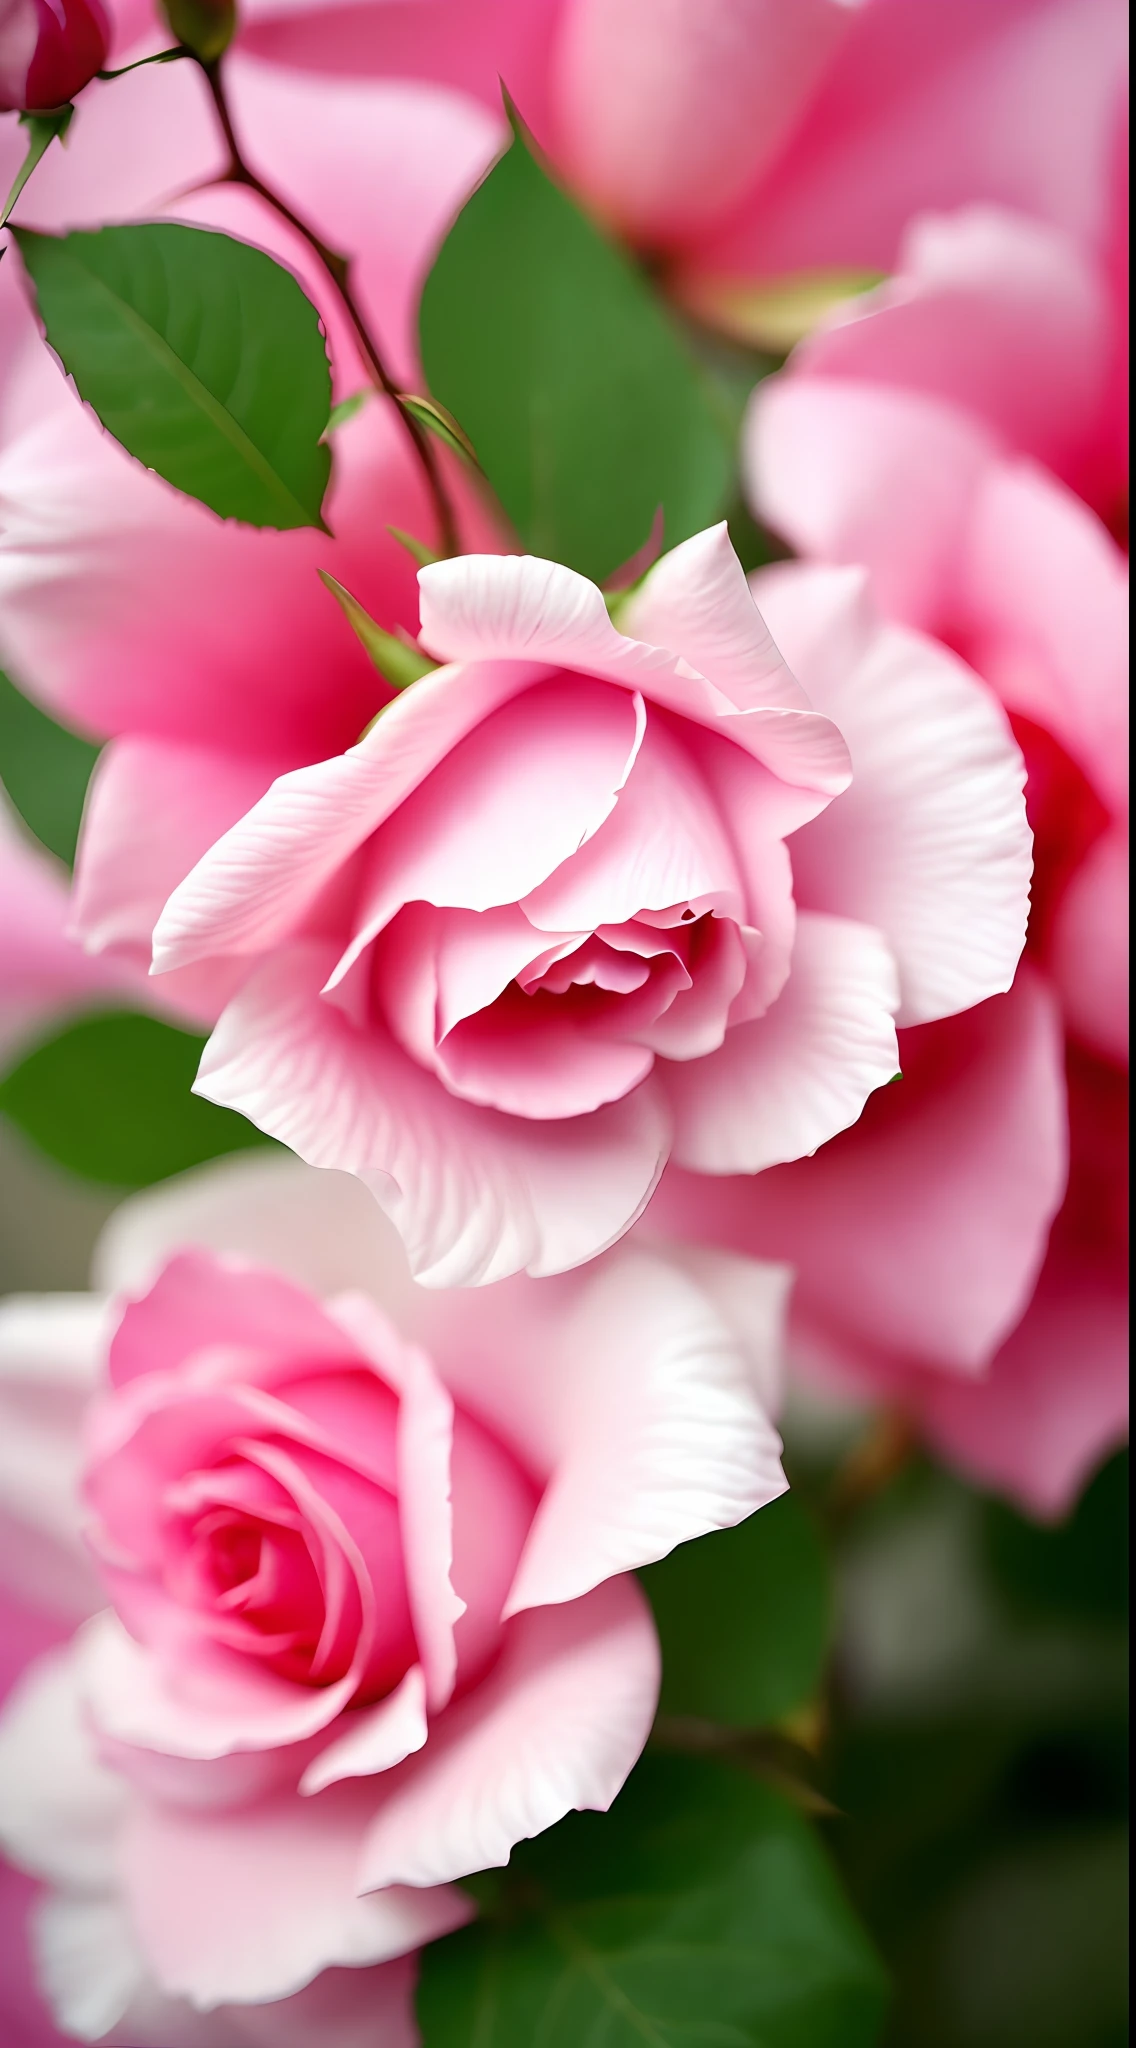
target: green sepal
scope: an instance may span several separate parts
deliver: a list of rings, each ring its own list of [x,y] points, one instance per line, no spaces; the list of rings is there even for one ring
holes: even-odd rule
[[[379,673],[392,689],[400,692],[440,666],[410,643],[386,631],[373,620],[362,605],[328,572],[319,570],[320,579],[338,602],[354,632]]]

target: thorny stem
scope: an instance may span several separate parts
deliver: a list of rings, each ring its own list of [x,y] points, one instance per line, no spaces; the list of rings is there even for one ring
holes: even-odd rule
[[[423,471],[433,503],[439,531],[440,553],[449,557],[460,551],[456,517],[441,471],[438,454],[429,436],[404,404],[400,392],[387,369],[353,290],[350,259],[329,247],[313,228],[258,176],[244,160],[235,132],[218,61],[201,64],[230,157],[229,166],[218,182],[242,185],[255,192],[306,241],[331,279],[351,324],[373,386],[392,402]]]

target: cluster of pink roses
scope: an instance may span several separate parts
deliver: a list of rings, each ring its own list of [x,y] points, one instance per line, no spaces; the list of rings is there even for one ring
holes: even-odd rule
[[[61,2026],[85,2039],[352,2043],[362,2010],[411,2043],[411,1953],[473,1910],[455,1884],[576,1807],[607,1807],[645,1743],[658,1695],[657,1642],[633,1570],[768,1503],[784,1487],[775,1424],[783,1362],[805,1383],[895,1403],[944,1456],[1043,1515],[1060,1512],[1127,1424],[1122,1226],[1126,857],[1122,22],[1111,0],[422,0],[416,6],[248,0],[228,79],[249,149],[282,192],[357,259],[361,293],[399,379],[414,383],[417,293],[447,224],[501,146],[500,74],[568,185],[652,261],[673,300],[745,339],[800,343],[751,399],[742,460],[752,507],[802,558],[745,577],[723,525],[674,547],[619,601],[562,565],[504,553],[479,501],[461,498],[465,553],[419,571],[388,529],[428,531],[431,507],[388,408],[372,402],[338,425],[328,534],[227,525],[132,462],[83,408],[46,352],[14,261],[0,264],[0,653],[30,693],[105,743],[87,801],[70,915],[85,956],[63,937],[62,885],[14,836],[0,840],[0,1029],[82,993],[146,986],[211,1033],[197,1083],[306,1161],[227,1166],[126,1204],[101,1246],[94,1295],[10,1303],[0,1314],[0,1526],[19,1546],[18,1583],[82,1629],[22,1681],[0,1726],[0,1829],[15,1860],[53,1887],[39,1917],[40,1972]],[[162,216],[223,227],[287,261],[323,312],[337,399],[361,385],[358,349],[308,249],[250,190],[227,184],[201,73],[179,62],[96,87],[22,203],[40,228]],[[390,697],[315,572],[325,569],[437,665]],[[33,93],[39,8],[0,15],[1,105],[56,105]],[[160,45],[143,9],[114,9],[119,54]]]

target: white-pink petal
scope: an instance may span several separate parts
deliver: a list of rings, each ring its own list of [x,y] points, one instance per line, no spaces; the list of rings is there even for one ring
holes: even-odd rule
[[[381,1806],[367,1830],[358,1867],[358,1883],[371,1891],[394,1885],[434,1886],[468,1873],[505,1864],[515,1843],[545,1830],[574,1808],[607,1810],[638,1757],[653,1719],[659,1680],[658,1647],[647,1604],[633,1579],[610,1580],[577,1602],[518,1615],[509,1625],[499,1661],[487,1678],[435,1725],[426,1749],[393,1774]]]
[[[476,1285],[524,1269],[537,1276],[566,1269],[597,1255],[620,1236],[644,1207],[661,1170],[670,1137],[666,1109],[649,1080],[628,1097],[585,1118],[535,1124],[461,1102],[373,1027],[364,1035],[318,993],[330,965],[325,948],[286,948],[258,970],[228,1007],[203,1056],[196,1091],[238,1109],[314,1165],[340,1167],[364,1179],[400,1229],[415,1277],[431,1286]]]
[[[809,911],[798,917],[791,971],[783,991],[763,1017],[731,1028],[721,1049],[698,1062],[660,1064],[657,1071],[675,1116],[675,1162],[709,1174],[753,1173],[811,1152],[857,1119],[869,1094],[892,1077],[899,1065],[894,1016],[900,998],[894,957],[880,932],[850,920]]]
[[[818,625],[853,594],[845,572],[788,565],[764,572],[756,579],[762,604],[817,701],[841,726],[853,756],[853,785],[791,840],[797,904],[873,924],[884,933],[898,962],[902,999],[897,1021],[901,1027],[959,1011],[1009,987],[1024,943],[1033,849],[1023,798],[1025,766],[1001,708],[978,677],[946,649],[903,628],[879,624],[864,654],[835,679],[826,658],[810,676],[810,650]]]

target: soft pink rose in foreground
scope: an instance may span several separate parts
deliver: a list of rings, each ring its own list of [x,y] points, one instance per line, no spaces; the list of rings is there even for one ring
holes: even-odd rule
[[[348,752],[284,776],[203,857],[167,903],[155,930],[155,966],[211,977],[226,1004],[202,1062],[198,1090],[239,1109],[313,1163],[359,1173],[396,1220],[418,1275],[437,1285],[564,1270],[598,1253],[635,1221],[668,1158],[701,1173],[753,1172],[811,1151],[857,1118],[869,1093],[896,1072],[894,1012],[910,1022],[956,1010],[1009,983],[1022,938],[1029,857],[1017,754],[1001,717],[963,666],[906,632],[882,632],[853,581],[814,606],[808,577],[799,588],[824,692],[839,696],[863,771],[848,801],[828,807],[850,780],[844,726],[815,709],[771,639],[722,527],[693,538],[662,559],[612,622],[599,589],[568,569],[527,557],[465,556],[421,571],[422,644],[446,664],[402,693]],[[144,797],[108,780],[98,818],[106,848],[134,839]]]
[[[622,232],[666,261],[671,288],[708,318],[772,341],[793,338],[860,273],[892,270],[905,224],[917,210],[988,200],[1033,213],[1093,248],[1107,235],[1108,168],[1124,101],[1126,12],[1119,0],[738,0],[423,0],[393,7],[385,0],[245,0],[243,46],[304,69],[434,78],[462,87],[496,109],[503,81],[567,181]]]
[[[900,1036],[904,1083],[875,1097],[860,1125],[815,1161],[715,1194],[712,1217],[701,1187],[690,1187],[670,1219],[743,1248],[791,1258],[801,1273],[795,1308],[798,1358],[815,1373],[898,1397],[944,1454],[1041,1514],[1059,1513],[1127,1427],[1126,1281],[1120,1208],[1127,1166],[1123,1076],[1127,1060],[1127,562],[1090,505],[1114,506],[1119,445],[1111,397],[1119,329],[1108,275],[1038,224],[986,209],[917,224],[899,277],[820,329],[755,397],[746,438],[750,487],[757,510],[802,550],[829,562],[866,562],[884,609],[962,651],[1009,713],[1026,757],[1036,860],[1027,956],[1013,993],[969,1017]],[[755,580],[760,603],[807,688],[812,678],[786,613],[793,582],[780,570]],[[1071,1129],[1072,1175],[1065,1193],[1066,1128]]]
[[[68,1649],[27,1674],[0,1725],[0,1830],[14,1860],[53,1886],[37,1920],[40,1978],[62,2024],[77,2033],[152,2044],[183,2007],[217,2016],[202,2041],[244,2039],[244,2009],[297,2000],[247,2023],[248,2038],[348,2044],[363,2014],[389,1998],[391,2042],[411,2041],[409,1951],[467,1919],[472,1905],[452,1880],[507,1860],[511,1847],[577,1807],[608,1807],[642,1748],[655,1708],[659,1661],[652,1620],[631,1573],[677,1543],[739,1520],[785,1489],[769,1408],[776,1400],[785,1269],[634,1244],[578,1275],[538,1284],[519,1278],[473,1296],[427,1292],[412,1281],[395,1234],[358,1182],[282,1160],[216,1166],[129,1202],[112,1221],[97,1258],[98,1295],[11,1300],[0,1312],[1,1506],[13,1535],[0,1554],[27,1591],[27,1556],[55,1553],[54,1605],[99,1607]],[[83,1596],[82,1518],[98,1587]]]

